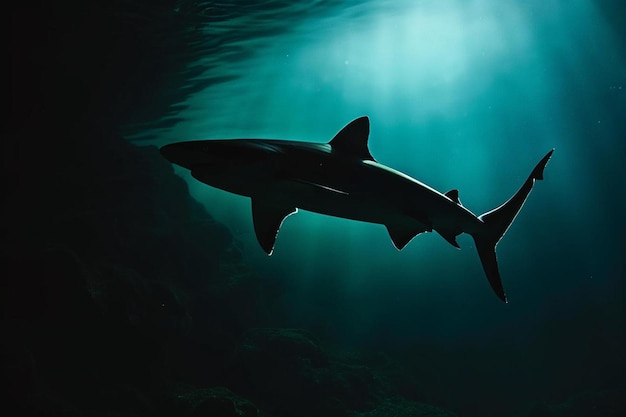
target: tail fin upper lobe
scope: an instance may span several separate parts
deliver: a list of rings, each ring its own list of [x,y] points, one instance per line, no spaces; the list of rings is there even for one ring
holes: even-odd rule
[[[500,206],[479,216],[479,219],[484,222],[484,229],[480,232],[472,235],[476,245],[482,265],[491,286],[495,293],[502,301],[507,302],[499,273],[495,249],[497,244],[509,227],[522,207],[536,180],[542,180],[544,169],[550,158],[554,150],[554,148],[540,160],[531,173],[528,178],[520,188],[510,199]]]

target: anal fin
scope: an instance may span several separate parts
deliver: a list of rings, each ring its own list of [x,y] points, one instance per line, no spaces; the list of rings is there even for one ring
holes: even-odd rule
[[[268,255],[272,254],[276,238],[281,225],[285,218],[292,214],[297,213],[297,208],[293,207],[287,207],[275,205],[270,202],[263,201],[258,198],[252,198],[252,206],[253,222],[256,236],[259,243],[263,249]]]
[[[460,249],[460,247],[457,241],[456,242],[456,237],[461,233],[459,232],[447,230],[443,229],[445,230],[436,230],[438,234],[439,234],[449,243],[453,246]]]

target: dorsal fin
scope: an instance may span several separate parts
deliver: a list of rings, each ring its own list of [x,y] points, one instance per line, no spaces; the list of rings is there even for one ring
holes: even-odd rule
[[[453,189],[443,194],[459,205],[462,205],[459,198],[459,193],[457,189]]]
[[[340,131],[336,135],[329,143],[334,151],[357,157],[364,160],[374,160],[368,149],[368,140],[370,127],[369,122],[369,118],[365,115],[354,120],[348,124]]]

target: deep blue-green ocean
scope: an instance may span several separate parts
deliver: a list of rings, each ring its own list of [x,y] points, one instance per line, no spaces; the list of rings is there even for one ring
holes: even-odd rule
[[[148,416],[283,417],[580,417],[623,416],[626,410],[626,9],[620,0],[368,0],[262,1],[126,0],[79,2],[64,0],[10,6],[9,107],[2,152],[2,376],[7,408],[14,415],[120,417]],[[458,235],[458,250],[436,232],[419,234],[399,251],[384,225],[300,210],[283,221],[270,257],[257,241],[250,198],[210,186],[159,153],[161,146],[184,141],[246,138],[328,143],[345,125],[362,116],[369,117],[369,153],[377,161],[442,193],[458,189],[459,203],[477,216],[501,205],[520,188],[542,156],[555,149],[546,168],[496,249],[507,304],[493,293],[470,234]],[[246,170],[250,183],[270,175],[264,166]],[[313,186],[345,195],[334,180]],[[402,213],[425,222],[424,206]],[[366,204],[352,209],[367,213]]]

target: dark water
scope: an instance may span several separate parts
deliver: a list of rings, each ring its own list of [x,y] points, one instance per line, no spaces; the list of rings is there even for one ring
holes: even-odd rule
[[[626,14],[618,1],[358,1],[224,3],[162,0],[158,2],[118,1],[88,5],[37,5],[12,8],[11,113],[3,160],[4,263],[8,265],[3,287],[4,365],[23,413],[46,415],[237,415],[306,416],[310,415],[611,416],[624,412],[624,313],[626,174]],[[151,146],[192,139],[252,137],[327,142],[346,123],[362,114],[371,117],[370,150],[376,159],[440,190],[458,189],[464,205],[479,215],[508,199],[548,149],[555,155],[498,249],[500,268],[509,303],[505,305],[491,292],[469,235],[459,236],[460,252],[435,234],[420,235],[401,251],[395,250],[384,227],[299,211],[282,225],[273,256],[267,257],[255,241],[249,200],[196,182],[185,169],[171,168]]]

